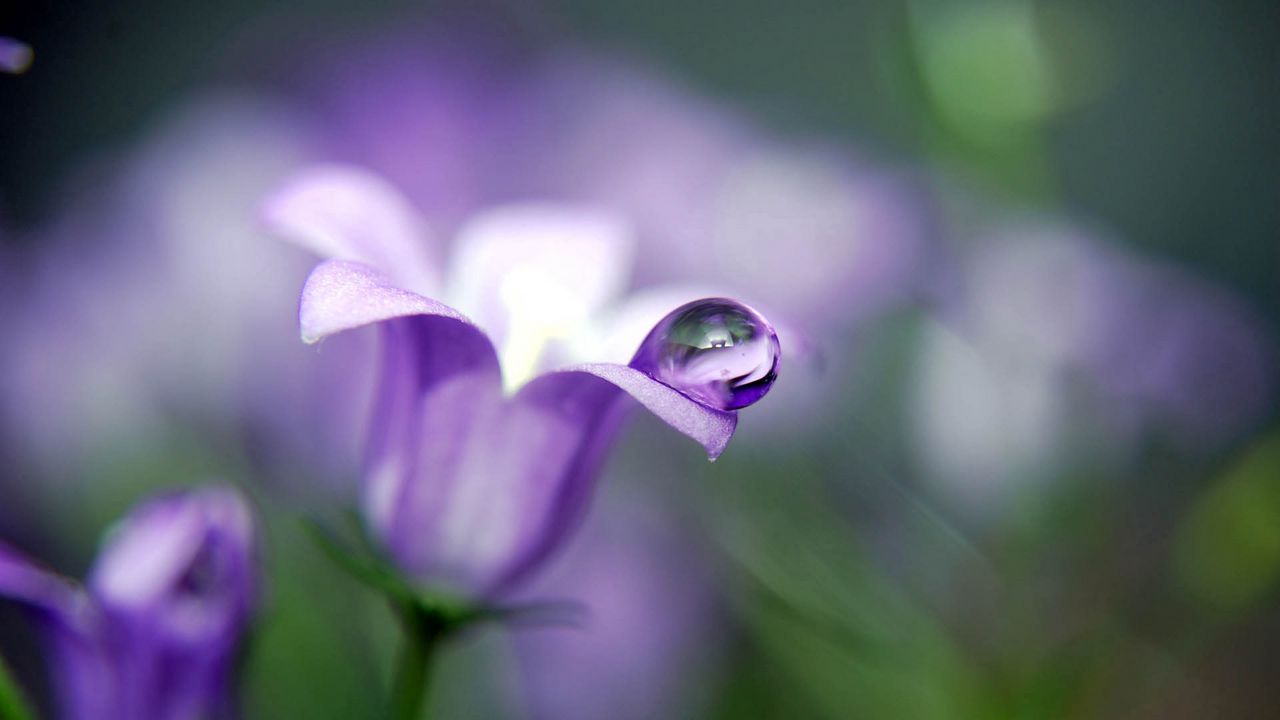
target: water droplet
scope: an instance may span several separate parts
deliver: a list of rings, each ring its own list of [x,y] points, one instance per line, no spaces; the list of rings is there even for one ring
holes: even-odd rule
[[[736,301],[720,298],[711,298],[691,302],[673,311],[655,326],[640,347],[630,365],[701,403],[723,410],[735,410],[755,403],[768,392],[776,378],[780,357],[780,348],[776,333],[765,318],[750,308]]]

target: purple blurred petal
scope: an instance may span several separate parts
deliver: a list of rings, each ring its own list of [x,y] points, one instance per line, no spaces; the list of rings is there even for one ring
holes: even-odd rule
[[[12,74],[21,74],[27,71],[30,67],[34,58],[33,49],[27,44],[12,38],[0,36],[0,71]]]
[[[0,596],[23,603],[47,613],[63,621],[72,620],[82,603],[79,589],[69,580],[50,572],[9,546],[0,542]]]
[[[1057,372],[1064,368],[1082,369],[1113,417],[1123,403],[1134,403],[1154,426],[1167,426],[1200,445],[1217,443],[1250,427],[1264,416],[1272,389],[1271,349],[1254,315],[1232,296],[1177,270],[1146,260],[1068,228],[1049,225],[1009,229],[996,236],[972,258],[966,294],[967,316],[975,341],[998,353]]]
[[[257,596],[255,531],[247,504],[234,490],[211,486],[155,499],[135,509],[109,537],[89,578],[91,596],[104,616],[102,635],[119,691],[115,717],[168,718],[208,716],[219,712],[225,704],[230,667]]]
[[[238,494],[227,488],[210,487],[181,493],[151,501],[133,511],[109,536],[87,581],[96,602],[115,616],[134,618],[149,625],[163,625],[163,631],[178,640],[196,642],[223,638],[246,618],[257,590],[252,565],[255,539],[249,508]]]
[[[103,641],[99,622],[91,634],[84,632],[70,632],[61,627],[51,628],[45,643],[49,656],[48,663],[54,686],[57,690],[57,704],[60,717],[69,720],[114,720],[119,717],[119,696],[122,690],[107,648]]]
[[[70,580],[50,572],[6,545],[0,542],[0,597],[22,602],[37,611],[45,648],[48,654],[47,663],[56,691],[59,716],[71,720],[110,720],[117,717],[115,700],[117,685],[102,637],[102,618],[79,586]]]
[[[1211,446],[1254,428],[1267,414],[1274,391],[1274,347],[1270,346],[1254,313],[1235,298],[1218,289],[1180,273],[1156,268],[1145,270],[1138,285],[1126,287],[1127,308],[1113,306],[1099,320],[1100,330],[1086,362],[1099,384],[1121,397],[1138,399],[1147,405],[1153,421],[1169,426],[1189,442]]]
[[[256,224],[255,213],[264,194],[309,157],[309,126],[275,102],[242,94],[217,93],[177,107],[121,164],[95,168],[68,188],[66,206],[56,221],[19,245],[32,254],[19,277],[24,287],[0,290],[11,303],[9,352],[0,353],[0,412],[17,440],[13,451],[50,481],[48,492],[69,494],[101,464],[139,456],[161,436],[172,436],[174,416],[199,417],[210,431],[252,439],[247,453],[291,470],[272,474],[271,482],[304,474],[313,488],[317,481],[351,477],[358,466],[357,427],[350,419],[364,416],[357,384],[334,381],[354,374],[337,345],[321,355],[295,341],[297,289],[315,262],[290,245],[272,240]],[[327,397],[316,392],[317,387],[335,388]]]
[[[304,53],[308,69],[303,83],[311,87],[334,130],[334,156],[374,168],[403,191],[442,231],[450,231],[477,208],[498,201],[494,190],[519,176],[528,150],[509,146],[512,137],[530,132],[530,118],[520,99],[521,89],[515,79],[529,59],[520,53],[506,53],[502,40],[452,25],[433,32],[414,25],[401,31],[381,32],[372,40],[336,48],[332,38],[313,53]]]
[[[305,169],[270,196],[261,209],[263,221],[276,233],[321,257],[359,261],[377,268],[392,278],[402,288],[424,294],[439,293],[438,269],[429,252],[426,224],[397,189],[377,175],[356,167],[333,165],[320,165]]]
[[[530,203],[504,206],[477,214],[460,229],[450,267],[448,297],[482,326],[501,350],[509,387],[536,373],[545,343],[569,336],[627,286],[634,251],[629,225],[613,213],[562,205]]]
[[[721,641],[707,565],[693,540],[632,497],[605,496],[580,534],[521,597],[531,599],[572,598],[586,607],[582,625],[521,628],[514,637],[514,646],[524,679],[524,699],[532,718],[562,720],[673,718],[692,716],[709,685],[705,672]]]
[[[640,239],[639,280],[644,283],[691,279],[705,280],[712,265],[708,260],[709,239],[714,236],[714,215],[725,171],[754,138],[739,118],[683,87],[612,57],[568,50],[542,63],[530,84],[531,127],[527,140],[530,158],[520,182],[525,191],[543,196],[560,197],[616,210],[636,224]]]
[[[849,158],[843,148],[766,145],[759,148],[742,154],[725,173],[715,207],[715,222],[709,246],[713,256],[701,265],[714,267],[719,276],[750,293],[752,300],[816,326],[859,319],[920,291],[920,271],[930,230],[922,192],[914,181],[902,173],[867,167]]]

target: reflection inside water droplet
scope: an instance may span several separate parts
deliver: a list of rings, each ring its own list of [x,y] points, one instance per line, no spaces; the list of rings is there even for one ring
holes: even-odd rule
[[[676,309],[657,324],[642,343],[631,365],[698,401],[722,410],[736,410],[756,402],[768,392],[776,378],[780,357],[779,343],[773,328],[759,313],[736,301],[720,298],[712,298],[692,302]]]

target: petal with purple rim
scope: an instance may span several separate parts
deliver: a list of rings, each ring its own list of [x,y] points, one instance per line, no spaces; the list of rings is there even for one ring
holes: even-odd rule
[[[372,324],[382,327],[382,358],[365,462],[364,504],[372,525],[394,546],[397,507],[416,473],[431,471],[430,467],[419,468],[416,458],[423,424],[422,407],[432,392],[462,378],[481,387],[501,388],[501,377],[494,349],[485,334],[455,309],[395,286],[390,278],[361,263],[334,260],[323,263],[314,270],[304,286],[299,314],[303,340],[313,343],[331,334]],[[464,428],[471,406],[465,401],[457,405],[452,421]]]
[[[553,377],[565,373],[588,374],[605,380],[628,394],[656,416],[678,431],[702,444],[711,459],[716,459],[726,448],[736,428],[738,413],[715,409],[691,399],[669,386],[655,380],[644,373],[624,365],[604,363],[576,365],[543,377]]]
[[[539,474],[527,475],[525,491],[545,513],[524,526],[517,551],[498,579],[497,591],[504,591],[517,584],[545,561],[577,526],[585,510],[607,451],[618,431],[627,405],[619,402],[625,393],[678,431],[700,442],[713,460],[725,449],[736,427],[737,414],[708,407],[630,367],[610,364],[587,364],[543,375],[523,387],[512,403],[538,415],[542,428],[556,428],[554,461]]]
[[[299,321],[303,341],[313,344],[328,335],[395,318],[419,315],[443,317],[472,327],[477,334],[481,331],[459,312],[443,304],[402,288],[389,276],[364,263],[340,260],[329,260],[318,265],[309,276],[303,288],[299,311]]]

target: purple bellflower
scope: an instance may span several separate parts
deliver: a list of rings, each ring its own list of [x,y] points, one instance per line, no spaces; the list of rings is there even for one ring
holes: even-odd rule
[[[230,711],[227,691],[234,657],[253,608],[257,582],[254,566],[255,533],[249,508],[239,494],[225,487],[205,487],[155,498],[136,508],[110,533],[84,586],[44,569],[16,551],[0,543],[0,594],[36,610],[47,640],[60,716],[77,720],[169,720],[219,716]]]
[[[330,157],[370,168],[395,184],[448,238],[476,211],[517,198],[549,198],[619,212],[634,229],[633,288],[680,303],[702,296],[746,297],[778,328],[792,360],[808,360],[788,379],[790,391],[761,410],[757,443],[777,444],[820,423],[831,396],[831,378],[855,375],[854,354],[842,351],[851,333],[927,294],[936,230],[930,192],[920,171],[884,164],[852,148],[818,138],[783,136],[666,73],[618,54],[571,46],[520,51],[485,33],[409,27],[375,33],[359,41],[334,42],[322,52],[309,52],[291,92],[300,87],[322,118]],[[697,285],[699,293],[681,297],[670,292],[670,285]]]
[[[582,362],[574,336],[593,327],[591,317],[615,299],[627,279],[630,251],[627,227],[611,214],[553,205],[507,205],[478,215],[460,229],[446,273],[435,263],[424,225],[408,201],[388,183],[363,170],[326,165],[303,173],[266,201],[263,217],[279,234],[330,259],[317,266],[303,287],[299,312],[302,339],[311,344],[339,332],[373,324],[381,330],[382,356],[365,463],[362,504],[367,527],[408,575],[485,599],[506,593],[557,550],[580,519],[629,396],[666,423],[699,442],[713,459],[725,449],[737,424],[736,408],[761,397],[777,374],[778,344],[771,326],[755,312],[728,299],[681,308],[649,335],[636,334],[632,348],[642,348],[631,364]]]
[[[917,447],[928,471],[980,513],[990,512],[1015,482],[1048,480],[1047,468],[1062,467],[1082,446],[1113,462],[1125,462],[1144,433],[1168,433],[1189,451],[1213,451],[1246,434],[1265,418],[1274,390],[1274,351],[1251,310],[1225,292],[1187,274],[1128,253],[1081,231],[1048,222],[1011,227],[988,235],[960,263],[959,291],[948,323],[929,323],[922,336],[913,412]]]
[[[933,232],[929,199],[916,173],[863,160],[856,151],[828,142],[787,140],[757,126],[730,107],[629,59],[573,47],[522,54],[483,32],[432,33],[416,29],[383,31],[362,42],[333,43],[339,49],[310,54],[299,82],[324,118],[332,156],[367,167],[387,178],[446,231],[481,208],[516,197],[549,197],[617,211],[635,226],[635,280],[638,287],[694,282],[749,296],[776,321],[784,319],[822,337],[921,293]]]

